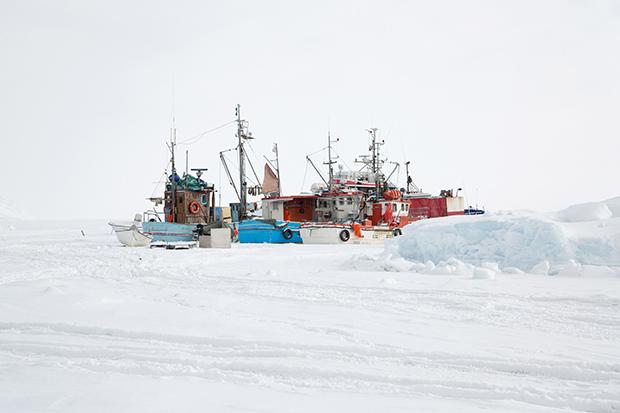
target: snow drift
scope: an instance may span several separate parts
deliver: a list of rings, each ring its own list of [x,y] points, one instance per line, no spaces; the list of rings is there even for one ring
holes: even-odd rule
[[[466,272],[477,278],[493,278],[489,273],[495,265],[498,271],[515,272],[521,271],[548,274],[579,274],[583,266],[620,267],[620,197],[602,202],[593,202],[575,205],[554,213],[545,214],[528,211],[509,211],[477,216],[461,216],[419,221],[406,227],[401,236],[386,244],[386,255],[411,262],[414,270],[422,264],[428,273],[430,263],[443,268],[439,271],[450,273],[449,265],[460,267],[459,273]],[[617,273],[617,269],[610,269],[610,273]],[[485,268],[484,272],[475,268]]]

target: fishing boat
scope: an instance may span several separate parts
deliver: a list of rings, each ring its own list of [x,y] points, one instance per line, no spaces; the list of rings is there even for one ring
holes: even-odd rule
[[[164,221],[149,220],[142,225],[144,233],[151,238],[151,246],[162,246],[173,248],[193,246],[198,235],[199,226],[212,225],[216,224],[215,192],[214,185],[206,183],[201,177],[206,168],[194,168],[190,170],[196,175],[189,174],[189,169],[186,161],[186,170],[182,177],[178,175],[175,162],[176,130],[173,119],[170,137],[169,149],[171,153],[171,172],[166,181],[164,194],[164,198],[149,198],[157,205],[163,205]]]
[[[380,158],[379,149],[383,142],[378,142],[376,136],[377,128],[368,129],[371,136],[370,155],[363,155],[357,162],[364,164],[360,171],[342,171],[334,172],[333,166],[336,162],[332,156],[332,144],[338,140],[332,140],[328,132],[328,162],[328,179],[324,178],[312,160],[307,156],[308,161],[319,175],[325,184],[316,194],[316,200],[313,221],[301,224],[301,235],[304,242],[309,244],[368,243],[379,243],[388,238],[401,234],[399,226],[407,224],[408,205],[400,199],[400,192],[388,184],[391,174],[386,178],[381,170],[384,161]]]
[[[238,226],[238,239],[240,243],[301,243],[302,241],[300,234],[300,223],[283,221],[264,219],[252,219],[243,221]]]
[[[275,161],[267,159],[264,170],[264,177],[262,183],[248,188],[246,169],[246,163],[249,165],[255,179],[260,182],[247,153],[245,145],[254,137],[248,130],[248,121],[241,119],[241,108],[237,104],[236,112],[238,147],[220,152],[220,158],[230,183],[234,190],[239,201],[238,203],[231,203],[231,213],[237,236],[237,240],[241,243],[302,243],[299,231],[299,223],[289,221],[289,217],[284,217],[282,213],[278,214],[275,210],[284,211],[277,206],[283,206],[279,201],[285,202],[280,196],[281,191],[279,171],[278,146],[274,144]],[[239,177],[238,186],[233,178],[228,167],[224,153],[237,149],[238,153]],[[261,216],[252,216],[258,208],[255,204],[248,202],[248,194],[255,195],[261,194],[264,196]]]

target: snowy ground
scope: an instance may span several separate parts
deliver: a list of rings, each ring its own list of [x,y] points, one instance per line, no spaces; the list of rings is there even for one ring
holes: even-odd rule
[[[377,411],[510,412],[567,411],[617,412],[620,408],[620,277],[583,278],[501,273],[491,280],[462,275],[429,275],[407,272],[367,271],[353,260],[379,255],[383,248],[367,246],[237,245],[231,250],[170,251],[120,247],[103,222],[74,223],[0,222],[0,412],[70,411],[249,411],[256,412]]]

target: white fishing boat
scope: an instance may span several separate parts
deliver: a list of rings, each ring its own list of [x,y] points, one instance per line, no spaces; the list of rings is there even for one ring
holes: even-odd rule
[[[329,223],[301,223],[300,234],[304,244],[382,244],[385,240],[399,235],[402,233],[400,228],[391,228],[387,225],[379,226],[364,226],[358,223],[347,224]]]
[[[136,214],[133,221],[115,222],[110,222],[109,224],[114,231],[119,242],[124,245],[130,247],[142,247],[150,244],[153,237],[143,231],[142,222],[143,214]]]

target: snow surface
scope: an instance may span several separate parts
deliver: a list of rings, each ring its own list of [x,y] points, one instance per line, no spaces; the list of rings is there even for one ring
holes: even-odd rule
[[[22,212],[16,207],[15,207],[13,203],[1,197],[0,198],[0,229],[2,224],[6,224],[6,220],[14,220],[29,219],[30,217]]]
[[[270,245],[236,245],[230,250],[199,249],[184,251],[120,247],[105,222],[61,223],[13,222],[14,230],[0,232],[0,412],[62,411],[67,412],[139,411],[290,412],[400,412],[423,411],[456,412],[614,412],[620,410],[620,277],[553,277],[523,273],[515,268],[499,272],[499,264],[488,262],[475,267],[454,259],[443,264],[415,263],[372,246]],[[552,227],[536,223],[549,236],[556,237]],[[443,276],[436,275],[449,267],[455,270]]]
[[[433,271],[439,273],[459,271],[473,273],[476,267],[496,265],[495,273],[503,268],[509,272],[526,271],[543,274],[576,275],[620,275],[620,206],[620,197],[603,202],[593,202],[575,205],[555,213],[545,214],[528,211],[508,211],[475,216],[459,216],[419,221],[404,228],[402,236],[387,243],[386,251],[393,256],[410,261],[409,266],[405,265],[405,270]],[[485,271],[476,270],[479,277]],[[440,268],[428,268],[432,265]]]

